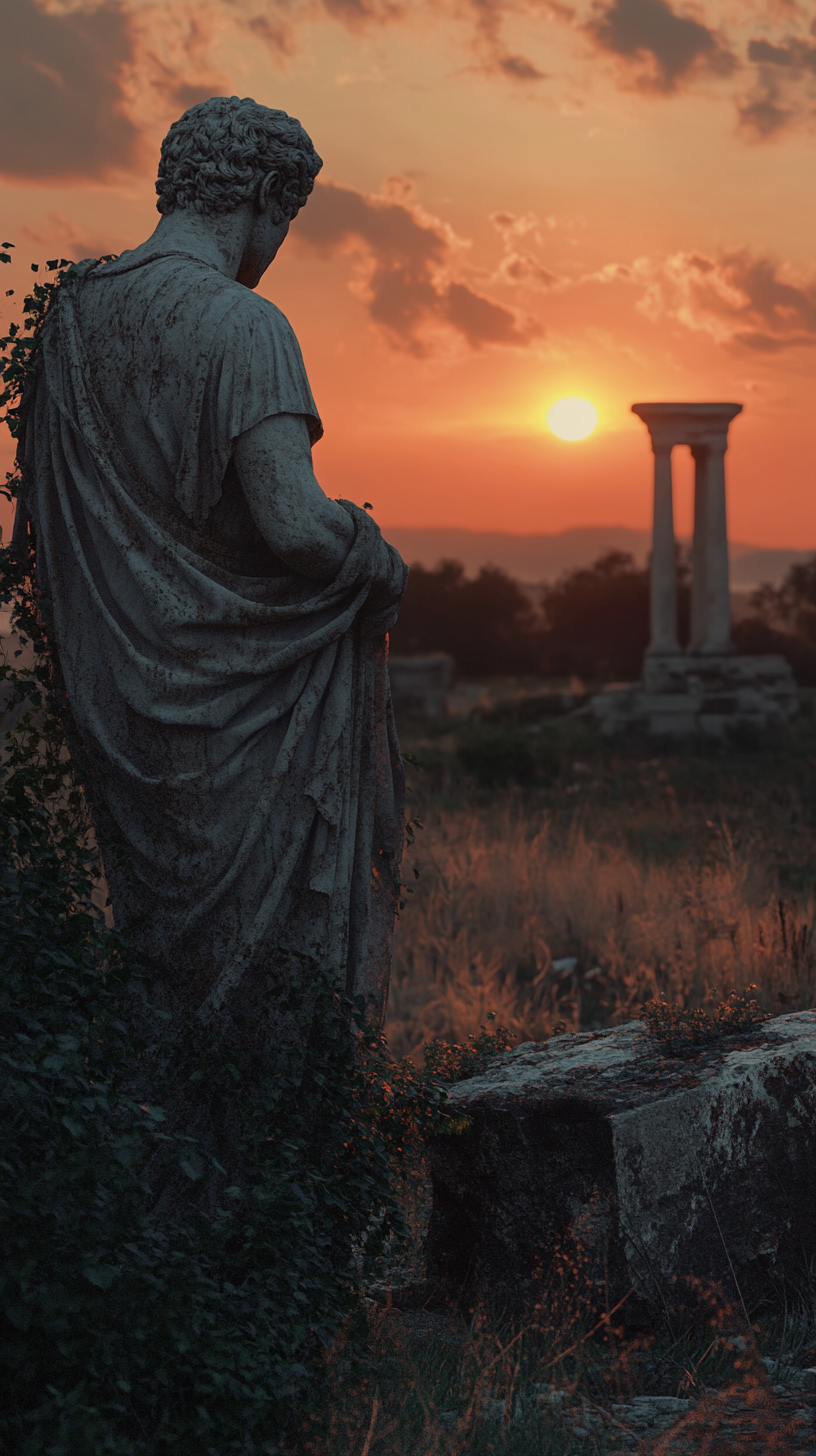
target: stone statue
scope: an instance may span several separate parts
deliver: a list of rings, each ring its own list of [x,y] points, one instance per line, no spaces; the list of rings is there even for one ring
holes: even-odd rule
[[[70,710],[89,768],[89,794],[104,855],[114,914],[175,996],[210,1020],[239,986],[263,985],[282,956],[312,957],[351,995],[365,995],[374,1022],[384,1017],[403,834],[403,773],[390,704],[385,635],[396,618],[408,570],[363,508],[326,498],[313,475],[311,449],[323,432],[295,335],[280,310],[253,292],[311,193],[322,161],[296,119],[234,96],[212,99],[187,111],[164,138],[156,187],[161,220],[149,240],[114,260],[80,263],[62,285],[45,323],[42,367],[31,402],[23,449],[26,490],[17,530],[32,522],[41,587],[52,601],[55,637]]]

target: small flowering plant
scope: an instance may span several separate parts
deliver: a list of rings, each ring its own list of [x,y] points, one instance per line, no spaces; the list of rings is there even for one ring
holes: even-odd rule
[[[753,983],[740,992],[735,991],[718,1004],[712,1015],[700,1008],[690,1011],[675,1004],[653,999],[643,1005],[640,1019],[646,1023],[650,1032],[662,1043],[667,1054],[674,1056],[686,1055],[724,1038],[748,1033],[770,1018],[770,1014],[760,1004],[753,993],[758,989]]]

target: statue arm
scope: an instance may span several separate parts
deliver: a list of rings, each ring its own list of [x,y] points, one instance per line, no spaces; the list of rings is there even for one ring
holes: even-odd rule
[[[233,459],[245,498],[259,531],[273,551],[296,573],[321,581],[330,581],[337,575],[355,538],[355,528],[349,513],[326,496],[314,476],[306,417],[287,413],[269,416],[234,441]]]

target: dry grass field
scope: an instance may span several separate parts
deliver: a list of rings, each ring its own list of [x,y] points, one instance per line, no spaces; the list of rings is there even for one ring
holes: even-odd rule
[[[566,1030],[591,1029],[635,1018],[644,1001],[657,995],[693,1008],[754,983],[765,1006],[778,1012],[813,1005],[816,983],[814,827],[816,823],[816,730],[806,718],[778,739],[741,746],[693,745],[655,750],[654,744],[605,742],[580,720],[546,725],[503,725],[510,764],[514,746],[534,744],[533,783],[479,789],[461,768],[457,751],[465,735],[472,764],[479,728],[407,727],[404,746],[427,768],[410,770],[411,810],[423,822],[406,862],[407,902],[397,928],[388,1036],[394,1054],[416,1056],[431,1037],[460,1042],[493,1012],[518,1040],[545,1038],[560,1021]]]

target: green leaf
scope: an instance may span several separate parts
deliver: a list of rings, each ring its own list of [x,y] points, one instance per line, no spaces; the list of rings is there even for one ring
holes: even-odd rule
[[[102,1265],[88,1266],[83,1270],[83,1277],[90,1283],[103,1290],[107,1290],[119,1275],[120,1271],[112,1266]]]
[[[160,1122],[166,1121],[166,1115],[162,1108],[157,1106],[140,1105],[140,1110],[144,1111],[153,1121]]]
[[[199,1155],[191,1151],[179,1160],[179,1167],[192,1181],[196,1181],[202,1177],[204,1170],[204,1165],[203,1161]]]

